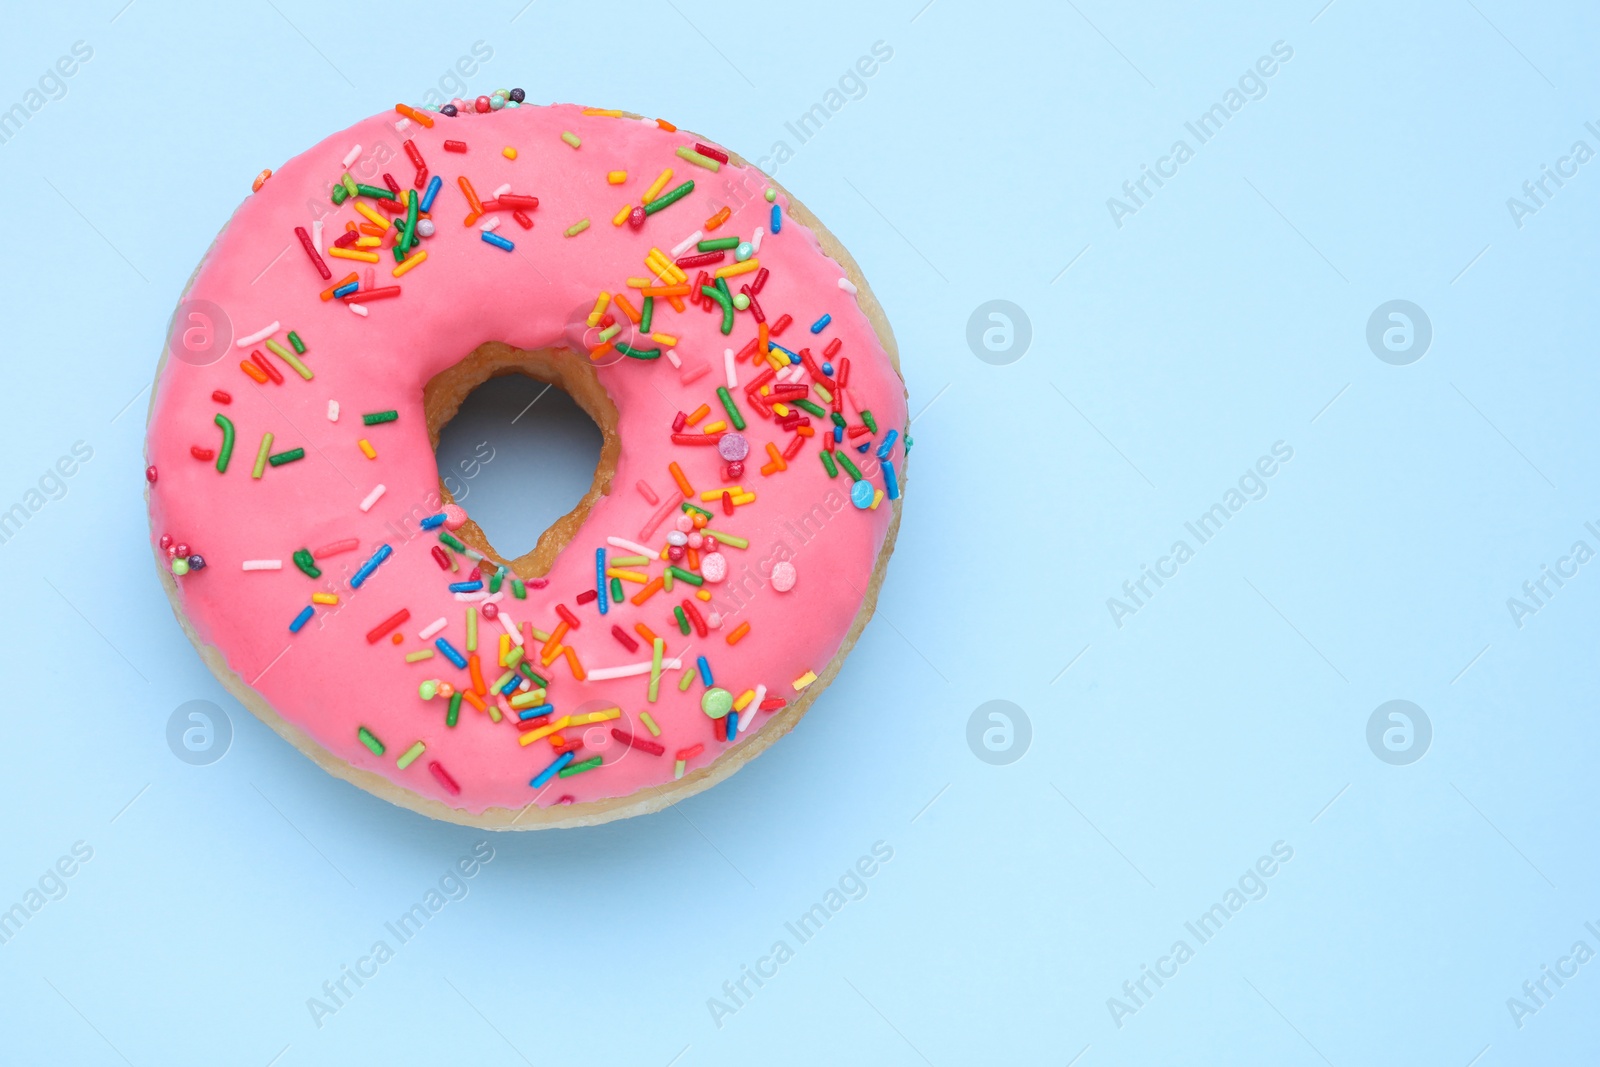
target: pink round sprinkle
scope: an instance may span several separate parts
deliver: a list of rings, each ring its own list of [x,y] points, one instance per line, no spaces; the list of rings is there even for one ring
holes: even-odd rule
[[[497,618],[499,611],[497,604],[493,602],[486,602],[481,605],[481,612],[484,618],[488,620],[493,620]]]
[[[749,444],[747,439],[741,434],[737,432],[727,432],[720,437],[716,446],[719,454],[723,459],[730,462],[742,460],[749,454]]]
[[[711,612],[706,619],[708,626],[712,629],[721,629],[723,622],[722,616],[716,612]]]
[[[793,564],[787,561],[780,561],[774,565],[770,578],[773,588],[779,592],[786,592],[793,588],[797,579],[797,571]]]
[[[686,532],[694,529],[692,517],[686,513],[680,513],[675,520],[675,525],[678,531]]]
[[[444,526],[447,530],[454,531],[466,523],[468,516],[464,509],[454,504],[448,504],[442,509],[445,516]]]
[[[728,565],[726,558],[720,552],[713,552],[704,556],[701,560],[700,573],[707,582],[720,583],[727,577]]]
[[[701,548],[705,539],[701,533],[697,532],[693,532],[689,534],[687,539],[688,547],[695,549]]]

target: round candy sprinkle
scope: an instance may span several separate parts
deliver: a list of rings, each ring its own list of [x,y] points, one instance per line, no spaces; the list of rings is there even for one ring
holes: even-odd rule
[[[513,88],[509,94],[511,100],[520,104],[525,101],[526,97],[525,91],[521,88]]]
[[[455,117],[458,113],[458,109],[456,105],[452,103],[447,103],[440,109],[442,113],[448,116]]]
[[[499,611],[497,604],[493,602],[487,602],[481,605],[481,611],[485,619],[492,621],[498,617]]]
[[[668,531],[666,539],[669,545],[676,546],[681,546],[688,543],[688,536],[684,531],[678,530]]]
[[[474,109],[479,113],[486,113],[490,111],[491,107],[490,98],[487,96],[479,96],[474,103]]]
[[[448,504],[442,510],[446,517],[444,524],[447,530],[454,531],[466,523],[467,517],[465,510],[454,504]]]
[[[675,519],[675,526],[678,531],[689,531],[694,529],[694,524],[690,515],[681,512]]]
[[[160,537],[158,543],[160,548],[166,549],[172,546],[174,542],[172,536],[164,533]]]
[[[869,508],[874,497],[874,487],[864,479],[855,481],[851,489],[851,500],[855,507],[863,510]]]
[[[697,550],[701,548],[705,541],[704,535],[697,531],[689,534],[687,539],[688,547]]]
[[[748,440],[741,434],[737,432],[729,432],[722,435],[717,443],[717,449],[720,456],[725,460],[730,462],[743,460],[750,452]]]
[[[490,96],[490,106],[491,110],[498,110],[503,109],[506,103],[506,98],[497,93]]]
[[[732,709],[734,698],[730,692],[719,687],[713,687],[706,690],[702,696],[701,703],[702,710],[708,717],[715,719],[724,718]]]
[[[743,477],[745,468],[742,461],[735,461],[728,464],[727,469],[727,475],[729,479],[735,481]]]
[[[190,571],[198,571],[202,570],[207,566],[203,556],[196,554],[192,554],[187,557],[188,567]]]
[[[507,146],[502,149],[502,155],[509,160],[515,160],[517,157],[517,151],[515,147],[511,146]]]
[[[768,187],[765,191],[764,195],[766,200],[770,203],[775,201],[777,193],[776,189],[772,187]]]
[[[780,561],[774,565],[770,577],[771,583],[774,589],[779,592],[786,592],[793,588],[797,579],[797,572],[792,562],[786,561]]]
[[[423,237],[430,237],[434,235],[435,231],[435,225],[431,219],[420,219],[417,223],[416,232]]]
[[[720,629],[722,625],[723,621],[720,613],[712,612],[706,617],[707,625],[712,629]]]
[[[754,254],[754,249],[751,242],[745,241],[738,244],[735,249],[735,257],[736,261],[742,262],[749,259]]]
[[[727,560],[721,553],[713,552],[701,558],[700,574],[707,582],[720,583],[726,578],[728,570]]]
[[[171,567],[173,574],[181,577],[189,572],[189,565],[186,559],[180,558],[173,560]]]
[[[431,700],[437,695],[439,687],[439,681],[435,679],[428,679],[420,683],[418,691],[421,698],[425,700]]]
[[[158,474],[156,465],[151,465],[146,468],[145,475],[148,483],[153,484],[157,481]]]
[[[741,311],[746,310],[749,306],[750,300],[748,296],[742,292],[732,296],[732,302],[735,309]]]

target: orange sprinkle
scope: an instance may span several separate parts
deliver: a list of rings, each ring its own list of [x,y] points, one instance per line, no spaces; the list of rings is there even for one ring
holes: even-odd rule
[[[631,598],[631,603],[637,606],[642,604],[663,587],[663,581],[660,576],[656,576],[638,593]]]
[[[732,645],[736,644],[750,631],[750,625],[748,621],[740,623],[738,627],[728,634],[726,640],[727,644]]]
[[[337,289],[359,280],[358,274],[353,272],[341,280],[334,283],[329,287],[321,292],[320,296],[323,301],[327,301],[332,299],[334,293]]]
[[[642,316],[640,312],[635,309],[623,294],[619,294],[613,297],[612,302],[614,306],[621,308],[624,313],[633,323],[638,324],[642,321]]]
[[[710,412],[709,406],[705,404],[701,404],[686,420],[686,425],[695,426]]]
[[[731,209],[725,206],[705,221],[704,228],[708,231],[715,230],[725,223],[731,216]]]
[[[482,205],[470,181],[464,176],[458,176],[458,184],[469,203],[473,216],[481,216],[483,209]],[[471,221],[466,224],[471,226]]]
[[[252,184],[252,192],[259,192],[262,187],[272,174],[271,169],[264,169],[255,179]]]
[[[547,654],[560,646],[562,640],[569,630],[569,624],[563,619],[552,632],[549,639],[543,647],[542,652]]]
[[[672,461],[669,465],[669,472],[680,490],[686,497],[693,498],[694,491],[677,461]]]
[[[464,700],[475,707],[478,711],[482,712],[487,710],[486,705],[479,695],[470,690],[461,690]]]
[[[589,351],[589,358],[593,361],[597,361],[608,355],[615,350],[613,344],[608,341]]]
[[[667,132],[676,132],[678,128],[673,124],[664,119],[656,118],[656,122],[659,128]]]
[[[670,285],[668,286],[647,286],[640,288],[640,294],[645,297],[652,296],[666,297],[670,299],[675,299],[682,296],[690,295],[691,289],[690,285]]]
[[[395,107],[396,112],[416,122],[425,128],[431,128],[435,125],[432,117],[403,103],[397,103]]]
[[[480,696],[486,694],[487,690],[482,674],[479,655],[475,653],[469,653],[468,658],[470,678],[471,678],[472,691]]]
[[[267,381],[267,375],[251,361],[241,361],[240,366],[242,370],[259,384],[265,384]]]
[[[652,645],[657,638],[655,634],[642,621],[635,623],[635,630],[644,638],[646,642]]]
[[[587,676],[572,646],[565,646],[562,651],[573,676],[576,680],[581,682],[585,680]]]

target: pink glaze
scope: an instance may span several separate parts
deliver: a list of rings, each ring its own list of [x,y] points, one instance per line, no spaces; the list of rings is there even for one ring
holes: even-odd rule
[[[167,532],[205,556],[208,567],[178,580],[183,611],[199,635],[280,714],[342,760],[466,812],[618,797],[673,780],[675,751],[703,743],[690,771],[727,751],[700,707],[701,681],[680,692],[681,669],[663,673],[658,703],[647,703],[648,676],[579,683],[561,658],[542,668],[557,715],[617,705],[621,720],[566,731],[586,743],[574,760],[602,755],[603,766],[532,789],[529,780],[553,760],[549,741],[519,746],[514,712],[498,723],[464,703],[457,728],[445,727],[446,700],[421,700],[417,686],[431,677],[468,689],[468,676],[441,655],[408,666],[405,653],[434,646],[416,635],[441,615],[449,622],[438,634],[464,653],[466,608],[445,586],[468,575],[443,573],[429,554],[438,532],[420,530],[419,519],[441,511],[437,468],[422,412],[423,384],[489,340],[529,349],[595,344],[583,321],[601,289],[641,302],[625,279],[649,275],[642,258],[651,246],[670,251],[726,203],[734,214],[711,238],[768,230],[767,180],[752,166],[709,172],[674,155],[695,137],[562,104],[445,118],[426,130],[391,113],[367,119],[284,164],[237,211],[205,259],[185,300],[208,300],[225,311],[236,339],[276,322],[305,340],[309,383],[271,354],[286,381],[257,386],[237,366],[262,344],[229,349],[207,367],[169,358],[155,389],[146,450],[160,477],[149,491],[152,543]],[[681,498],[666,468],[675,459],[698,491],[722,486],[717,448],[673,445],[672,418],[707,403],[718,420],[724,348],[741,349],[757,332],[751,314],[739,313],[731,336],[719,333],[721,315],[689,305],[681,315],[658,297],[654,329],[678,336],[678,354],[711,370],[687,386],[667,360],[603,359],[598,375],[618,408],[622,448],[611,490],[549,572],[547,586],[498,601],[501,616],[549,632],[560,602],[582,622],[567,638],[587,670],[648,661],[648,644],[630,654],[609,632],[642,620],[689,669],[705,654],[719,686],[736,696],[757,686],[792,702],[794,680],[832,660],[860,606],[896,504],[861,511],[850,504],[848,475],[830,481],[818,457],[826,420],[780,474],[760,475],[768,440],[784,448],[792,436],[752,410],[742,388],[760,369],[741,361],[737,396],[752,448],[741,484],[759,497],[727,518],[714,503],[712,527],[750,540],[748,551],[721,545],[730,574],[697,609],[723,618],[704,640],[679,634],[671,609],[694,589],[682,583],[636,607],[625,600],[604,616],[574,596],[595,586],[595,552],[610,534],[662,548],[673,519],[641,533],[661,507]],[[905,390],[872,328],[812,232],[785,215],[780,234],[766,233],[756,258],[771,272],[759,300],[770,322],[787,312],[795,321],[774,343],[820,352],[835,337],[850,360],[849,398],[875,416],[880,432],[839,445],[875,486],[884,486],[875,447],[893,427],[898,470],[906,424]],[[374,285],[401,285],[401,297],[369,304],[367,318],[318,295],[325,286],[292,231],[322,217],[324,257],[336,280],[368,266],[325,256],[347,219],[362,221],[349,202],[335,209],[327,196],[352,145],[364,146],[351,174],[374,186],[386,170],[408,189],[416,175],[400,144],[410,137],[445,186],[432,207],[437,234],[421,242],[428,260],[397,280],[385,247]],[[465,173],[485,201],[503,184],[541,199],[528,231],[503,212],[498,232],[517,244],[510,254],[482,241],[455,178]],[[668,167],[696,189],[635,229],[609,220]],[[190,456],[190,446],[219,447],[218,411],[235,421],[239,437],[226,474]],[[352,538],[360,547],[321,561],[316,582],[294,567],[292,553]],[[304,446],[307,458],[250,477],[264,431],[274,432],[273,452]],[[499,622],[479,618],[479,651],[488,682],[497,676]],[[649,740],[643,710],[661,727],[661,757],[610,740],[610,726]],[[403,607],[410,610],[400,646],[365,634]],[[339,595],[296,635],[287,628],[315,591]],[[799,574],[792,590],[779,595],[766,581],[775,562],[789,558]],[[358,590],[349,577],[383,543],[395,551]],[[741,716],[740,744],[772,719],[751,705]],[[364,427],[361,414],[396,408],[399,421]],[[377,757],[357,739],[364,725],[388,747]],[[395,761],[419,739],[427,750],[403,771]],[[241,570],[252,559],[282,559],[282,570]],[[436,760],[461,790],[453,796],[428,765]],[[367,514],[358,505],[380,482],[387,490]],[[444,152],[445,138],[467,141],[467,155]],[[734,647],[724,639],[743,621],[751,631]],[[570,239],[562,231],[586,216],[590,229]],[[826,312],[833,322],[817,337],[807,327]],[[626,185],[608,185],[607,171],[626,169]],[[223,408],[210,397],[220,387],[235,397]],[[357,450],[360,437],[373,442],[376,461]],[[583,139],[577,151],[559,139],[565,130]],[[337,423],[326,417],[330,398],[342,406]],[[734,292],[754,275],[728,279]]]

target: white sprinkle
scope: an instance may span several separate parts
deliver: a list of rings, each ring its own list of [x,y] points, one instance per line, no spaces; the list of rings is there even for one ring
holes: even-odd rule
[[[587,678],[600,681],[651,674],[652,662],[646,661],[641,663],[605,668],[591,668],[587,670]],[[679,669],[682,665],[681,659],[664,659],[661,665],[662,672]]]
[[[379,484],[363,499],[360,505],[361,512],[368,512],[384,494],[386,491],[386,485]]]
[[[313,245],[318,248],[322,247],[322,241],[323,223],[321,219],[317,219],[312,222],[312,227],[311,232]]]
[[[755,689],[755,694],[751,702],[747,707],[759,711],[759,708],[767,693],[767,687],[762,684],[758,684]],[[742,727],[739,734],[743,735],[745,731]]]
[[[670,348],[665,353],[669,361],[674,368],[681,368],[682,364],[680,359],[674,349]]]
[[[340,414],[340,406],[338,400],[329,399],[327,409],[327,417],[330,422],[337,422]]]
[[[496,188],[492,194],[493,198],[497,198],[502,195],[511,191],[512,187],[512,184],[508,182]]]
[[[672,257],[677,257],[683,255],[690,247],[695,245],[703,238],[704,234],[702,230],[697,230],[672,248]]]
[[[368,310],[362,303],[347,303],[347,306],[351,312],[356,314],[361,317],[368,317]]]
[[[394,123],[394,129],[398,132],[403,132],[411,127],[411,121],[407,118],[402,117],[398,121]]]
[[[481,231],[490,232],[498,228],[501,222],[499,216],[489,216],[479,227]]]
[[[658,125],[656,120],[642,116],[638,121],[650,127],[655,127]]]
[[[762,227],[757,227],[750,242],[753,253],[759,252],[760,247],[764,231]]]
[[[360,156],[362,152],[362,146],[359,144],[355,144],[343,159],[342,163],[345,168],[349,168]]]
[[[633,554],[642,555],[653,558],[659,554],[659,550],[649,548],[638,543],[621,537],[609,536],[606,542],[613,547],[623,549]]]
[[[246,560],[242,562],[242,571],[276,571],[282,569],[282,559],[258,559],[256,560]]]
[[[838,278],[838,287],[842,290],[850,294],[855,295],[858,291],[858,287],[845,277]]]
[[[735,351],[731,348],[725,348],[724,358],[727,381],[727,387],[730,391],[736,389],[738,385]]]
[[[277,321],[273,321],[270,325],[252,334],[238,338],[235,346],[240,349],[246,349],[270,337],[280,329],[281,324]]]
[[[523,638],[515,622],[503,608],[497,613],[497,620],[505,631],[510,637],[513,643],[519,646],[524,644]]]
[[[419,639],[425,641],[430,640],[448,625],[448,620],[444,617],[440,617],[418,632]]]

